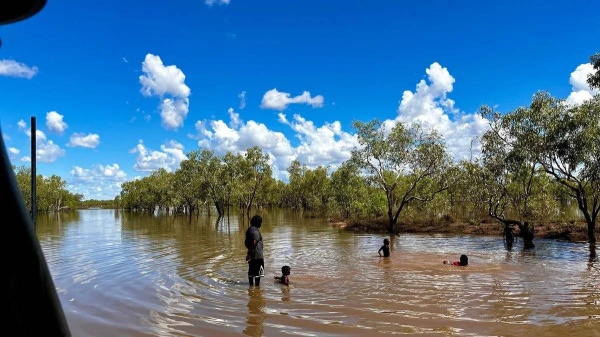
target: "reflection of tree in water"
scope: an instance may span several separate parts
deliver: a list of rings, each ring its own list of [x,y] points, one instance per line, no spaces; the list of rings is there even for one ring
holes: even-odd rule
[[[247,325],[243,332],[245,335],[252,336],[262,336],[264,333],[264,328],[263,323],[266,318],[265,307],[266,302],[265,302],[262,291],[259,289],[248,289],[249,300],[247,305],[248,311],[248,315],[246,321]]]
[[[64,237],[65,232],[68,228],[79,224],[81,220],[81,211],[73,211],[69,212],[41,213],[37,213],[36,222],[36,229],[38,236],[42,237],[48,235],[56,236],[60,238]]]

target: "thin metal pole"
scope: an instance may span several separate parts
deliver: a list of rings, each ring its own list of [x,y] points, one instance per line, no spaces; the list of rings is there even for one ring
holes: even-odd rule
[[[35,230],[36,226],[36,175],[37,177],[36,170],[36,117],[32,116],[31,119],[31,212],[32,222]]]

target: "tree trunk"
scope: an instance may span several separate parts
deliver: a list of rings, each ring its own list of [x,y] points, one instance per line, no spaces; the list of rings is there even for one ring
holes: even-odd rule
[[[595,246],[596,242],[595,231],[595,216],[593,219],[590,215],[585,198],[585,197],[581,195],[581,192],[578,192],[576,198],[578,205],[578,207],[582,212],[586,221],[587,226],[587,230],[588,240],[590,247],[590,259],[596,258],[596,251]]]
[[[514,225],[518,226],[524,244],[524,248],[527,249],[536,248],[533,242],[534,234],[534,230],[533,226],[530,227],[528,222],[521,223],[520,221],[516,220],[507,220],[491,215],[493,217],[505,225],[505,232],[507,227]],[[507,243],[507,247],[509,247],[508,242]]]
[[[222,202],[215,201],[214,203],[218,213],[218,216],[219,218],[224,216],[224,204],[223,206]]]

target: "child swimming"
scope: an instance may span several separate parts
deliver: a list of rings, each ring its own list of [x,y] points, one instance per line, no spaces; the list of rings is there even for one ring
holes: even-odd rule
[[[444,263],[442,264],[451,264],[455,266],[467,266],[468,264],[468,257],[464,254],[460,256],[460,261],[455,261],[451,263],[451,262],[446,260],[442,262]]]
[[[275,276],[275,279],[279,281],[279,283],[289,286],[289,276],[291,272],[291,268],[288,266],[284,266],[281,268],[282,272],[282,276],[281,277]]]

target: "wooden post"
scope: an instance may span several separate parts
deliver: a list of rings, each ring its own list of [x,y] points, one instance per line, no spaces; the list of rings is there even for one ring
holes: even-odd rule
[[[36,226],[36,211],[37,207],[36,202],[36,175],[37,177],[36,170],[36,117],[32,116],[31,119],[31,214],[34,231]]]

